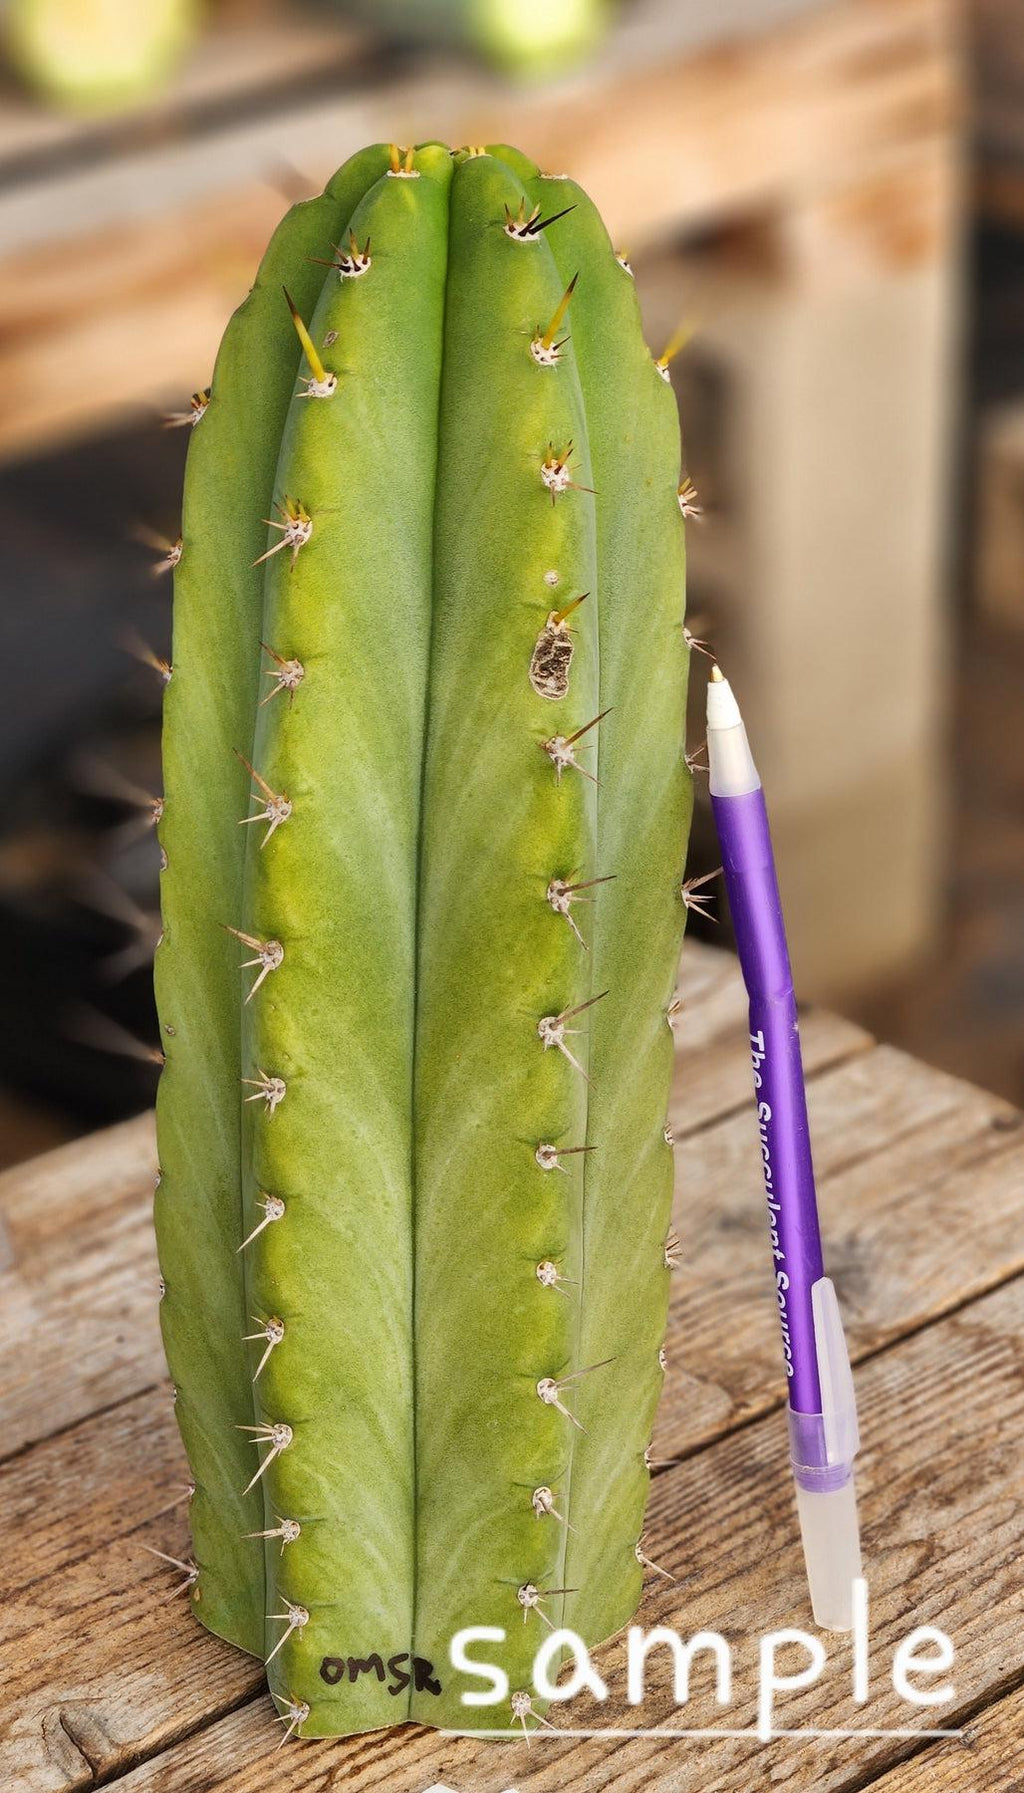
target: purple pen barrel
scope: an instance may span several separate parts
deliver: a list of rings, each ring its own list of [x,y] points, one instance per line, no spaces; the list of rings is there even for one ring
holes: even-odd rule
[[[824,1274],[817,1210],[796,1005],[765,802],[760,788],[741,795],[712,797],[731,915],[749,993],[750,1047],[757,1106],[757,1123],[777,1302],[791,1406],[797,1414],[820,1414],[821,1404],[810,1290]]]

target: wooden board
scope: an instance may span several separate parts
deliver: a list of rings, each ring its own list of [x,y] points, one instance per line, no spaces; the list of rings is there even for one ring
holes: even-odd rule
[[[95,429],[137,407],[157,407],[206,383],[224,320],[247,290],[261,249],[289,199],[314,189],[342,159],[368,140],[435,136],[451,142],[520,141],[546,168],[571,172],[595,196],[613,233],[635,250],[657,238],[744,211],[804,203],[930,142],[944,142],[954,130],[959,102],[949,0],[839,0],[803,8],[773,30],[694,50],[685,8],[660,0],[642,33],[610,46],[593,67],[554,89],[515,88],[451,59],[384,67],[353,60],[347,80],[283,82],[276,107],[209,107],[144,133],[78,147],[17,176],[27,150],[8,140],[8,185],[0,190],[0,456],[24,452],[44,442]],[[296,52],[287,27],[286,75]],[[231,68],[222,49],[213,63]]]
[[[190,1618],[171,1571],[142,1546],[187,1554],[183,1460],[155,1335],[155,1272],[148,1228],[154,1150],[148,1116],[0,1177],[3,1427],[0,1528],[7,1539],[0,1618],[0,1784],[17,1793],[62,1793],[110,1783],[127,1793],[326,1793],[327,1787],[418,1793],[439,1780],[475,1792],[657,1788],[662,1793],[745,1793],[767,1773],[774,1787],[844,1793],[876,1784],[887,1793],[1019,1793],[1021,1559],[1024,1555],[1024,1227],[1024,1124],[1009,1105],[915,1063],[826,1015],[805,1018],[813,1130],[830,1261],[845,1301],[862,1413],[861,1501],[872,1602],[872,1700],[865,1710],[849,1701],[847,1645],[834,1645],[822,1682],[780,1708],[785,1728],[859,1729],[858,1737],[603,1740],[539,1737],[531,1745],[450,1739],[410,1728],[332,1745],[292,1746],[267,1761],[279,1738],[257,1664],[207,1635]],[[649,1554],[679,1579],[651,1580],[641,1619],[691,1633],[708,1626],[737,1641],[731,1728],[752,1724],[753,1659],[737,1640],[808,1619],[786,1461],[780,1373],[746,1080],[744,1000],[733,961],[693,944],[685,950],[676,1088],[677,1212],[687,1268],[677,1278],[657,1454],[684,1459],[656,1474],[648,1531]],[[940,1713],[910,1713],[911,1737],[868,1735],[909,1725],[886,1680],[893,1647],[915,1623],[945,1628],[957,1644],[956,1699]],[[720,1727],[724,1721],[698,1668],[688,1706],[675,1709],[663,1664],[652,1658],[644,1727]],[[619,1640],[599,1654],[613,1697],[590,1715],[574,1703],[571,1726],[629,1726]],[[922,1730],[964,1723],[967,1741],[929,1743]]]

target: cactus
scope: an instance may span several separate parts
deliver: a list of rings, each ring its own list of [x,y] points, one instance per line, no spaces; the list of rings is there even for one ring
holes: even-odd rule
[[[668,1015],[686,906],[679,893],[691,796],[682,747],[686,662],[677,408],[642,340],[632,280],[584,192],[505,148],[459,151],[370,147],[282,223],[219,352],[210,391],[194,397],[165,719],[165,798],[160,823],[164,928],[155,971],[163,1041],[156,1207],[165,1347],[193,1478],[194,1612],[210,1629],[267,1661],[270,1688],[289,1736],[345,1734],[401,1721],[499,1729],[525,1717],[533,1654],[554,1625],[599,1642],[628,1620],[641,1594],[648,1446],[663,1375],[673,1157],[665,1119],[672,1054]],[[464,1707],[479,1681],[450,1667],[449,1640],[463,1625],[501,1626],[512,1702]]]

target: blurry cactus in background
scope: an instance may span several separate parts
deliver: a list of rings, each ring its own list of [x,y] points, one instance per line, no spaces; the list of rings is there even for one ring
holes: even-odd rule
[[[396,38],[467,48],[512,75],[535,78],[556,74],[583,58],[601,39],[611,11],[609,0],[336,0],[343,11]]]
[[[128,108],[152,97],[173,73],[198,31],[201,14],[198,0],[10,0],[3,16],[3,47],[16,72],[45,98],[67,110],[101,114]]]

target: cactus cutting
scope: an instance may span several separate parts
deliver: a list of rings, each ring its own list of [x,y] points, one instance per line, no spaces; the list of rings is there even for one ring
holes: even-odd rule
[[[484,1730],[545,1721],[529,1677],[538,1644],[564,1626],[595,1646],[635,1613],[647,1560],[641,1546],[672,1264],[671,1007],[685,913],[704,899],[682,885],[691,797],[683,737],[689,643],[684,633],[684,514],[676,401],[643,340],[632,279],[583,190],[503,146],[461,152],[433,144],[366,148],[278,227],[250,295],[228,327],[209,386],[193,403],[164,717],[163,932],[155,963],[163,1046],[156,1207],[165,1349],[193,1480],[190,1603],[208,1629],[263,1659],[285,1736],[324,1738],[405,1722]],[[463,1704],[476,1680],[451,1665],[456,1632],[498,1627],[511,1694],[502,1707]]]

